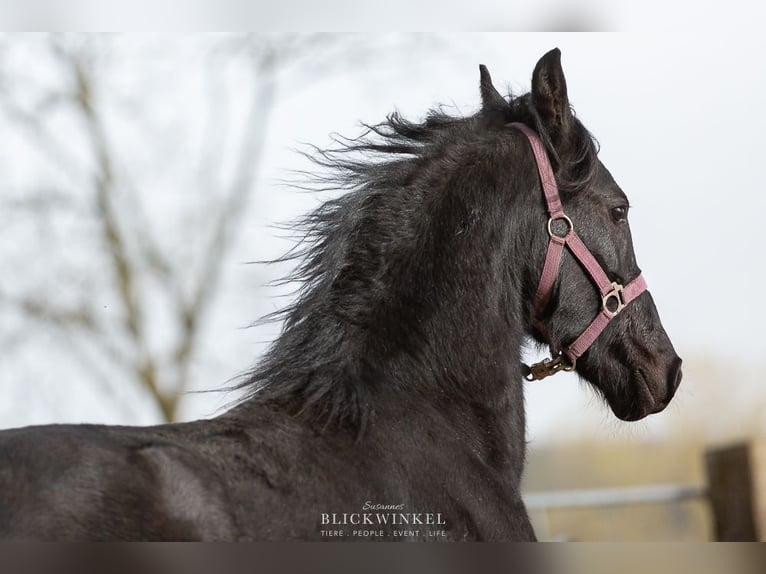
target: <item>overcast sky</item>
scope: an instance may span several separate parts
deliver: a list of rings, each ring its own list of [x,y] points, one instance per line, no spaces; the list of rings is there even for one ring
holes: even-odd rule
[[[406,57],[386,57],[300,86],[301,78],[293,75],[280,85],[277,98],[283,100],[272,117],[270,135],[248,224],[230,262],[229,276],[238,284],[250,286],[257,300],[218,315],[211,327],[215,342],[236,350],[236,361],[228,357],[198,387],[214,388],[248,367],[276,333],[275,327],[244,331],[240,328],[284,302],[267,296],[262,286],[273,271],[242,263],[276,256],[288,247],[270,226],[293,218],[314,206],[316,199],[278,185],[288,169],[303,166],[293,149],[300,141],[326,145],[329,132],[357,135],[359,121],[376,122],[395,109],[416,120],[439,102],[462,114],[472,114],[478,106],[478,64],[487,64],[500,91],[527,92],[535,61],[550,48],[559,46],[575,112],[601,143],[601,158],[628,196],[632,206],[630,217],[636,252],[664,324],[687,368],[676,406],[627,432],[632,436],[655,438],[666,432],[669,417],[677,416],[702,400],[694,391],[695,378],[709,376],[710,360],[725,373],[728,366],[740,369],[738,400],[766,400],[758,391],[757,368],[764,365],[766,311],[762,308],[764,209],[762,174],[766,120],[766,76],[761,58],[765,42],[762,34],[721,36],[673,34],[533,34],[441,35],[433,41],[425,37],[421,53],[414,47]],[[530,414],[530,439],[543,443],[599,434],[610,437],[623,433],[607,410],[571,376],[559,375],[555,381],[528,385],[527,407]],[[77,418],[111,420],[101,400],[90,411],[58,404],[55,412],[37,411],[33,419],[6,403],[0,410],[1,426]],[[183,413],[187,419],[212,414],[210,395],[201,395],[188,402]],[[23,374],[0,365],[1,389],[24,388]],[[89,404],[83,392],[69,394],[69,401]],[[752,365],[751,371],[738,366],[739,362]],[[13,150],[1,149],[6,159]],[[150,416],[134,422],[152,422]]]

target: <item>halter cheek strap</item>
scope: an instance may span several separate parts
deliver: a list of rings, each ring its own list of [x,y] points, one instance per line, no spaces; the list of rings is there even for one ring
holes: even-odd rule
[[[564,248],[568,248],[589,274],[601,296],[602,308],[590,324],[575,340],[558,353],[551,349],[553,357],[528,367],[527,380],[539,380],[563,370],[568,371],[574,370],[577,359],[585,353],[612,320],[632,301],[648,288],[641,274],[624,286],[616,282],[610,281],[606,273],[576,233],[571,219],[564,213],[553,171],[543,143],[535,131],[522,123],[513,123],[509,125],[524,133],[531,145],[535,157],[549,216],[547,228],[550,239],[541,277],[535,297],[533,316],[538,318],[549,302],[559,271]],[[564,235],[558,235],[553,228],[553,223],[560,220],[566,223],[567,229]]]

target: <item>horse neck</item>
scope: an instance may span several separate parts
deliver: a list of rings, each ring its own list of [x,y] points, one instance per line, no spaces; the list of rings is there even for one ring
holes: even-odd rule
[[[254,382],[267,383],[253,398],[253,405],[272,399],[299,413],[318,414],[335,411],[371,411],[377,428],[385,434],[387,424],[419,425],[415,411],[446,427],[459,421],[467,443],[523,444],[524,437],[523,391],[519,352],[527,330],[530,266],[537,266],[536,256],[530,260],[531,244],[544,242],[530,222],[538,209],[530,191],[536,182],[534,169],[516,169],[514,159],[478,150],[483,162],[480,174],[461,168],[454,176],[444,175],[451,187],[429,195],[438,200],[434,205],[420,205],[401,218],[375,219],[353,237],[368,242],[345,247],[360,259],[349,258],[330,275],[332,282],[307,299],[307,313],[289,324]],[[373,243],[379,237],[400,238],[387,244]],[[413,197],[409,190],[402,190],[400,205]],[[394,195],[378,199],[393,202]]]
[[[399,368],[387,372],[404,373],[417,380],[416,386],[432,396],[436,393],[458,403],[495,405],[506,400],[509,386],[519,388],[521,383],[520,352],[529,328],[534,290],[545,252],[545,212],[533,161],[527,161],[523,147],[518,160],[519,150],[509,149],[506,157],[496,157],[494,186],[486,184],[486,177],[468,174],[462,188],[441,191],[444,211],[456,212],[459,216],[438,216],[440,230],[423,249],[433,260],[420,262],[402,281],[415,288],[397,286],[390,291],[385,312],[378,315],[385,318],[372,333],[376,340],[375,346],[398,350],[387,358]],[[412,389],[413,381],[404,381],[405,388]],[[474,189],[475,181],[481,181],[482,189]],[[401,368],[401,362],[408,363],[409,370]]]
[[[544,253],[544,238],[535,229],[535,223],[543,216],[533,194],[535,173],[530,172],[528,179],[501,181],[502,189],[486,192],[506,194],[507,201],[499,203],[497,212],[480,213],[475,229],[468,229],[456,239],[449,265],[438,275],[436,284],[422,283],[421,288],[436,305],[416,310],[422,314],[405,318],[404,332],[419,334],[377,363],[381,384],[376,387],[376,429],[384,437],[402,436],[400,428],[408,428],[409,441],[431,444],[418,436],[452,435],[488,468],[493,468],[517,488],[525,451],[525,417],[520,354],[528,329],[531,280],[542,261],[533,248],[540,242],[539,252]],[[384,347],[393,343],[384,339],[377,344]],[[437,451],[423,456],[440,456]],[[400,321],[394,312],[390,320]]]
[[[405,287],[392,289],[393,294],[404,295],[400,302],[388,303],[382,316],[386,318],[371,333],[372,366],[380,383],[374,386],[377,402],[387,400],[395,409],[398,404],[406,406],[405,412],[395,424],[402,424],[413,411],[429,412],[449,425],[459,424],[467,443],[497,451],[498,443],[516,454],[502,459],[518,465],[523,454],[524,427],[523,380],[520,365],[520,353],[528,328],[532,282],[544,254],[544,226],[536,225],[544,213],[534,192],[536,182],[534,170],[522,170],[522,176],[507,167],[510,173],[497,179],[497,189],[485,189],[464,209],[473,223],[468,225],[446,217],[447,226],[439,232],[447,246],[432,248],[436,260],[427,271],[421,265],[407,281],[416,285],[420,296],[414,295]],[[459,189],[446,192],[459,196],[469,192]],[[421,305],[407,306],[411,298]]]

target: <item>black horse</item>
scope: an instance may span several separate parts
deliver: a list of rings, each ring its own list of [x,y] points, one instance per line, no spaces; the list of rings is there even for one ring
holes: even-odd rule
[[[538,61],[529,94],[505,99],[496,91],[484,66],[481,70],[482,109],[470,118],[455,118],[433,111],[423,123],[411,123],[394,114],[359,139],[345,140],[340,149],[318,153],[317,162],[334,169],[334,184],[348,192],[307,216],[300,262],[292,278],[303,282],[295,302],[283,311],[284,330],[263,360],[241,381],[247,397],[226,413],[211,420],[143,428],[55,424],[0,432],[0,537],[8,539],[148,540],[411,540],[534,540],[534,535],[519,491],[526,450],[521,348],[530,337],[557,350],[575,339],[603,306],[585,270],[567,253],[553,291],[540,317],[533,321],[533,304],[549,238],[544,200],[533,154],[525,134],[507,124],[521,121],[538,133],[551,160],[567,214],[611,281],[625,283],[638,276],[627,219],[628,200],[599,160],[592,137],[571,111],[558,49]],[[645,291],[619,314],[577,362],[576,371],[602,394],[618,418],[635,420],[665,408],[680,381],[680,361],[662,327],[652,297]]]

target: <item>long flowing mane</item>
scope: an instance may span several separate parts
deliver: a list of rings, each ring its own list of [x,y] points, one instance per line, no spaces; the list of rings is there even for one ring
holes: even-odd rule
[[[246,392],[242,402],[276,402],[297,415],[326,425],[335,424],[363,430],[372,409],[370,390],[384,375],[380,358],[402,352],[414,357],[424,352],[419,324],[412,317],[428,308],[428,285],[423,285],[424,298],[419,299],[410,293],[391,293],[392,277],[401,277],[412,271],[408,253],[414,249],[430,249],[423,237],[423,205],[438,200],[432,188],[450,185],[441,175],[445,167],[496,136],[510,122],[524,122],[538,130],[555,162],[558,156],[527,93],[469,117],[452,117],[440,109],[430,111],[422,123],[411,122],[394,113],[378,125],[364,125],[366,132],[356,139],[336,138],[334,149],[316,149],[310,155],[321,174],[313,177],[314,188],[345,190],[343,195],[325,203],[293,225],[299,236],[297,245],[277,261],[295,261],[296,267],[283,281],[300,285],[293,302],[264,319],[283,321],[283,331],[259,363],[233,387]],[[557,176],[564,191],[585,186],[595,171],[597,149],[588,131],[577,121],[576,161],[568,165],[557,165]],[[389,317],[380,317],[383,301]]]

